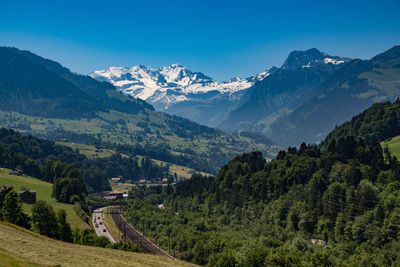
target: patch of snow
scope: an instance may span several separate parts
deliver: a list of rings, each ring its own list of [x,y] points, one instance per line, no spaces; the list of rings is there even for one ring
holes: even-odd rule
[[[330,58],[324,58],[324,63],[326,64],[330,63],[336,65],[338,65],[344,63],[344,61],[342,60],[337,60]]]

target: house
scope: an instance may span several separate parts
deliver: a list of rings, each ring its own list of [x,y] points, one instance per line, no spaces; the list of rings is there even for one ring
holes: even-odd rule
[[[123,193],[123,200],[128,200],[128,193]]]
[[[146,182],[146,180],[145,179],[141,179],[140,181],[139,179],[139,184],[145,184]]]
[[[20,197],[21,202],[24,203],[28,204],[32,204],[36,202],[36,191],[34,190],[21,190],[23,191],[19,191],[18,193]]]
[[[118,200],[122,200],[123,198],[123,194],[122,192],[114,191],[112,192],[111,192],[107,195],[112,196],[116,196],[117,201]]]
[[[105,201],[106,200],[113,201],[117,200],[117,196],[113,195],[106,195],[108,196],[104,196]]]
[[[123,193],[117,191],[113,191],[111,192],[104,192],[103,197],[104,199],[109,200],[122,200],[123,198]]]
[[[12,175],[16,175],[19,176],[23,175],[23,171],[17,168],[15,168],[15,169],[9,172],[8,174]]]
[[[111,182],[117,183],[121,182],[121,178],[119,177],[113,177],[112,179],[111,177]]]
[[[168,183],[168,179],[167,178],[163,178],[162,181],[163,185],[164,184]]]

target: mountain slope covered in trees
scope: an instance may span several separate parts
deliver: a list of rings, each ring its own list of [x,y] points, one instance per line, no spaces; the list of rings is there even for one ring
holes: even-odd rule
[[[0,125],[4,127],[19,130],[26,134],[49,138],[55,141],[66,139],[73,142],[106,145],[128,144],[134,146],[141,146],[143,151],[156,150],[166,158],[181,157],[180,161],[185,161],[186,166],[202,171],[213,173],[231,158],[243,151],[260,150],[272,152],[269,145],[258,143],[253,139],[237,135],[227,135],[218,130],[197,124],[187,119],[154,111],[152,106],[141,100],[126,96],[117,91],[114,86],[106,82],[100,82],[88,76],[73,73],[58,63],[41,57],[26,51],[22,51],[15,48],[0,47],[0,96],[3,100],[0,110]]]
[[[216,177],[196,176],[178,185],[176,189],[166,188],[160,192],[138,190],[132,193],[138,198],[128,203],[126,217],[137,227],[143,226],[148,235],[159,240],[161,246],[168,248],[169,243],[186,260],[208,266],[394,266],[399,262],[400,236],[400,163],[380,147],[380,139],[400,134],[393,130],[389,136],[379,136],[380,127],[374,126],[384,119],[380,116],[364,121],[364,128],[376,129],[364,134],[332,137],[326,140],[329,144],[327,148],[303,143],[298,149],[293,147],[279,153],[276,160],[267,163],[260,152],[254,152],[237,157],[222,168]],[[384,108],[400,110],[398,104],[383,103]],[[162,211],[154,205],[161,202],[165,205]],[[359,119],[371,113],[368,109]],[[378,138],[368,139],[371,133]],[[377,104],[370,109],[377,109]]]
[[[227,119],[218,126],[222,129],[231,130],[248,130],[265,133],[268,133],[271,124],[280,117],[289,112],[311,97],[311,92],[350,59],[345,58],[333,57],[314,48],[306,51],[295,51],[291,53],[280,68],[274,68],[269,71],[270,75],[255,84],[247,90],[249,95],[242,105],[232,111]]]
[[[393,101],[400,96],[400,46],[395,46],[387,51],[376,56],[369,60],[354,60],[344,65],[328,79],[315,89],[314,96],[289,114],[276,121],[272,126],[269,136],[275,136],[274,140],[280,144],[295,145],[302,141],[311,142],[315,142],[323,140],[328,133],[334,129],[335,125],[339,125],[373,104],[384,101]]]

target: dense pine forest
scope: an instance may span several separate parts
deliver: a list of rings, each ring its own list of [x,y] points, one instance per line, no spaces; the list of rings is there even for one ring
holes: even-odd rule
[[[280,152],[275,160],[267,163],[260,152],[252,152],[235,158],[221,169],[215,177],[205,177],[197,175],[173,188],[167,187],[159,190],[137,189],[133,191],[125,215],[131,223],[163,247],[181,258],[198,264],[212,266],[357,266],[396,266],[400,261],[400,162],[386,150],[381,148],[380,141],[398,135],[399,121],[397,115],[400,109],[399,103],[386,102],[372,107],[343,125],[336,128],[321,145],[301,144],[298,148],[292,147]]]

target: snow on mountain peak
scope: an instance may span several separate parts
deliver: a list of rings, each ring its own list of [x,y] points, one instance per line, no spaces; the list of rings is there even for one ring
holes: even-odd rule
[[[324,63],[326,64],[330,63],[334,65],[338,65],[344,63],[344,60],[337,60],[330,58],[324,58]]]
[[[231,94],[249,88],[257,81],[263,79],[269,75],[268,70],[255,76],[245,79],[236,77],[224,82],[218,82],[200,72],[192,72],[181,64],[171,64],[173,65],[153,69],[142,65],[134,66],[130,68],[122,67],[110,67],[107,69],[94,71],[88,75],[100,81],[108,81],[114,85],[125,94],[140,98],[154,104],[154,103],[161,104],[166,108],[171,104],[185,101],[197,94],[204,94],[211,91],[217,91],[221,94]]]

